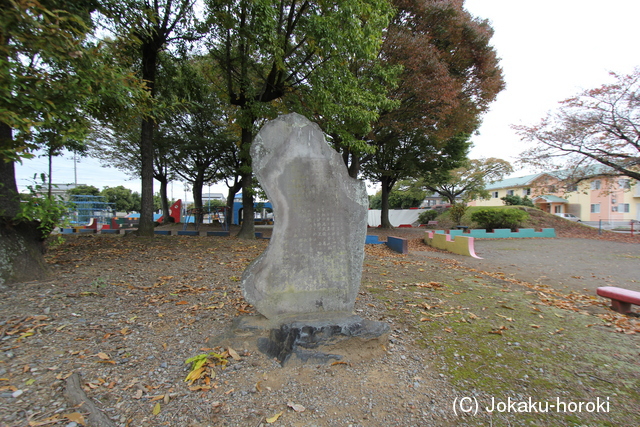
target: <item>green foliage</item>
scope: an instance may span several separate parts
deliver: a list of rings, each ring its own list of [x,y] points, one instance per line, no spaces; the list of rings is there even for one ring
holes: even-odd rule
[[[131,213],[129,212],[139,211],[140,207],[140,198],[139,194],[123,186],[119,186],[117,187],[105,187],[100,193],[100,195],[105,197],[107,202],[115,205],[115,211]]]
[[[85,195],[96,196],[100,195],[100,191],[97,187],[90,185],[79,185],[71,189],[66,192],[70,195]]]
[[[419,207],[423,201],[425,197],[423,192],[420,194],[415,194],[411,192],[407,191],[398,190],[392,192],[389,196],[389,208],[394,209],[407,209],[412,208]]]
[[[522,197],[518,195],[508,195],[501,198],[505,205],[510,206],[522,206],[535,207],[533,201],[526,196]]]
[[[508,209],[481,209],[476,211],[471,214],[471,219],[484,228],[494,230],[492,229],[508,228],[513,231],[520,226],[523,222],[529,218],[529,214],[522,210],[515,208]]]
[[[418,220],[421,224],[426,224],[430,221],[434,220],[438,217],[439,213],[438,211],[431,209],[423,212],[419,215]]]
[[[38,229],[41,233],[41,238],[45,240],[60,223],[62,219],[68,211],[68,206],[60,196],[55,197],[43,196],[46,192],[46,188],[43,184],[35,183],[27,187],[30,193],[21,195],[20,211],[15,219],[19,221],[33,221],[38,223]]]
[[[467,210],[467,205],[464,203],[455,203],[449,210],[449,215],[450,217],[455,223],[459,225],[461,222],[462,218],[465,214]]]
[[[369,195],[369,208],[372,209],[377,209],[377,210],[381,209],[382,205],[381,193],[379,192],[374,195]]]

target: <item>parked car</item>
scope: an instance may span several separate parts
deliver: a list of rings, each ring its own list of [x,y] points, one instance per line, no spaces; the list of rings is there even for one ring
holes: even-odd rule
[[[580,218],[570,213],[555,213],[556,216],[559,216],[570,221],[579,222],[581,222]]]

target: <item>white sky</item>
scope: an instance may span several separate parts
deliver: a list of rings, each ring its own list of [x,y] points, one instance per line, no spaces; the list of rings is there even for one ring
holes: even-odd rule
[[[640,0],[538,0],[534,1],[514,0],[466,0],[465,4],[468,11],[476,17],[490,19],[495,32],[492,42],[500,57],[506,83],[506,87],[484,118],[480,133],[472,138],[474,145],[470,158],[498,157],[512,162],[526,147],[511,128],[512,124],[535,124],[560,101],[586,89],[599,86],[610,81],[609,70],[623,75],[629,73],[640,64],[638,25],[640,14]],[[140,193],[140,182],[112,168],[103,168],[97,160],[84,158],[77,165],[77,182],[98,187],[122,185]],[[25,160],[23,165],[17,165],[16,174],[21,191],[30,183],[34,173],[47,172],[47,158]],[[54,159],[52,176],[55,183],[74,183],[74,164],[72,154]],[[173,186],[173,198],[184,198],[184,184],[175,182]],[[224,184],[211,186],[211,192],[228,193]],[[518,171],[515,175],[526,174],[530,171]],[[159,186],[156,182],[153,190],[158,192]]]
[[[528,1],[506,0],[467,0],[464,5],[473,16],[489,19],[495,32],[491,42],[501,59],[506,88],[497,98],[484,118],[479,135],[473,137],[474,146],[470,158],[496,157],[512,161],[527,147],[509,126],[513,124],[533,125],[558,106],[558,102],[570,97],[586,89],[594,88],[611,81],[609,70],[621,74],[627,74],[640,64],[639,36],[637,29],[637,21],[640,16],[640,0],[544,0]],[[515,175],[522,175],[529,172],[521,171]]]

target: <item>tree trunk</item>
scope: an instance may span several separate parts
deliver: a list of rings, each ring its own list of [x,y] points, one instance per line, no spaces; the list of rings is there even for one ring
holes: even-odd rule
[[[154,237],[154,226],[153,215],[154,211],[153,190],[154,168],[153,164],[154,160],[154,132],[155,122],[151,117],[146,117],[142,120],[141,127],[141,138],[140,142],[141,156],[141,207],[138,234],[142,236]],[[142,64],[142,78],[145,83],[152,98],[155,96],[155,81],[157,66],[158,51],[161,47],[156,44],[154,40],[143,44],[141,48]]]
[[[203,183],[203,178],[200,173],[199,173],[196,179],[193,183],[192,192],[194,200],[194,206],[195,212],[194,219],[198,224],[203,222],[203,209],[202,194],[204,182]]]
[[[20,204],[15,177],[15,171],[14,162],[0,158],[0,288],[12,283],[43,279],[47,277],[49,273],[48,267],[43,257],[44,247],[40,232],[37,222],[16,221],[15,218],[19,211]],[[0,148],[12,146],[12,129],[4,123],[0,123]]]
[[[233,221],[235,196],[242,187],[242,181],[238,181],[234,183],[234,185],[229,187],[228,195],[226,201],[227,211],[225,214],[225,220],[228,230]]]
[[[255,239],[254,203],[253,188],[251,184],[252,180],[252,172],[250,171],[241,175],[242,187],[242,223],[241,228],[237,236],[242,239]]]
[[[167,189],[168,184],[167,179],[160,179],[160,194],[162,207],[163,217],[163,224],[167,224],[171,222],[171,219],[169,209],[170,205],[168,200]],[[156,180],[158,177],[156,174]]]
[[[389,195],[391,191],[393,185],[392,180],[388,177],[383,176],[381,180],[381,227],[385,229],[389,229],[393,228],[389,220]]]
[[[153,164],[153,137],[154,123],[152,119],[147,118],[143,120],[141,128],[141,180],[142,184],[141,193],[141,204],[140,219],[138,231],[138,235],[152,237],[154,234],[154,226],[153,215],[154,211],[153,194],[153,177],[154,173]]]
[[[252,131],[253,127],[253,118],[248,125],[242,128],[242,136],[241,163],[241,172],[243,213],[242,217],[243,219],[241,228],[237,236],[242,239],[255,239],[254,208],[254,202],[252,181],[253,177],[251,166],[250,148],[253,137]]]

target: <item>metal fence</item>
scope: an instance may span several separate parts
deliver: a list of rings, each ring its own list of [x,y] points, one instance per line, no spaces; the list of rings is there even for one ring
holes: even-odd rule
[[[598,229],[601,231],[606,230],[623,233],[628,233],[635,234],[640,232],[640,221],[634,220],[602,220],[598,221],[584,221],[581,223]]]

